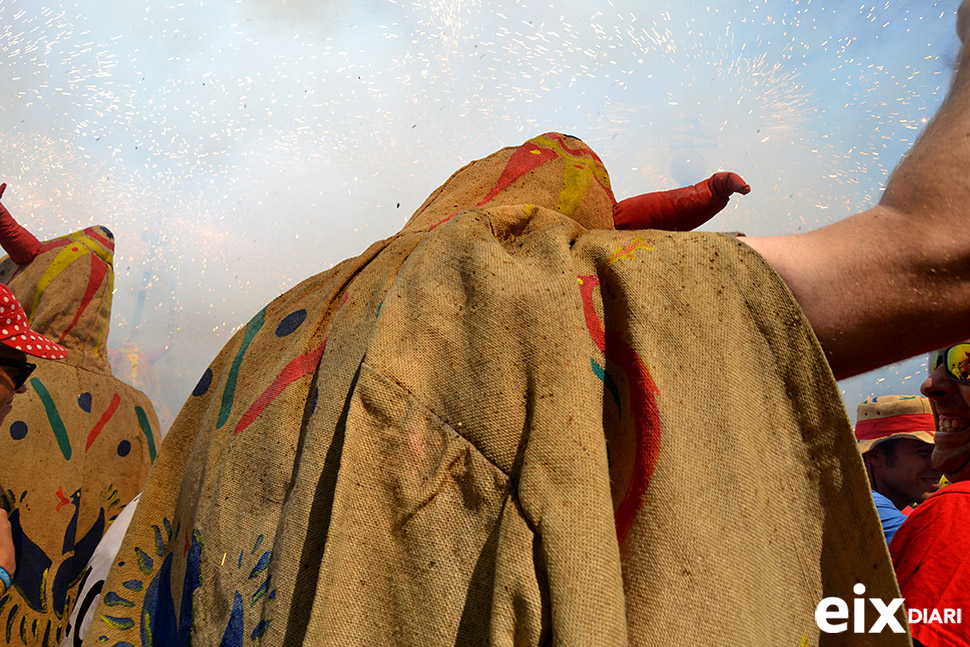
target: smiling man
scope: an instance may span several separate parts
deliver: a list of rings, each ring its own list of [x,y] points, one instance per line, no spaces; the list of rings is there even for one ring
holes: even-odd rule
[[[965,645],[970,621],[970,536],[965,529],[970,517],[970,343],[964,342],[930,354],[929,363],[930,374],[920,390],[929,398],[936,421],[935,447],[932,456],[933,463],[951,483],[926,500],[900,528],[889,546],[901,592],[912,615],[915,610],[944,614],[948,610],[961,609],[961,623],[933,622],[910,622],[914,645],[932,647],[939,645]]]
[[[953,482],[970,480],[970,342],[964,342],[930,354],[930,375],[923,385],[922,390],[930,398],[937,421],[938,443],[933,454],[933,462]]]
[[[864,461],[877,511],[888,543],[907,516],[901,511],[915,503],[920,503],[935,492],[940,474],[933,466],[931,459],[934,446],[934,421],[928,399],[920,396],[902,395],[889,395],[869,398],[858,406],[855,433]]]

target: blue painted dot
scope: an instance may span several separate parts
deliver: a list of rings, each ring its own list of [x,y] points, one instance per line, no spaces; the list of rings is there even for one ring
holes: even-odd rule
[[[28,429],[26,423],[22,421],[16,421],[10,425],[10,435],[14,440],[18,440],[22,439],[26,436]]]
[[[305,309],[300,309],[289,314],[281,321],[276,330],[276,334],[279,338],[290,334],[296,330],[303,322],[306,319],[307,313]]]
[[[316,386],[314,389],[313,398],[310,410],[311,417],[315,411],[318,400],[319,390]]]
[[[92,407],[92,396],[90,392],[86,392],[79,395],[78,400],[78,404],[83,411],[90,414]]]
[[[197,397],[206,393],[210,386],[213,378],[213,374],[211,368],[207,368],[192,392],[192,395]]]
[[[127,440],[122,440],[119,444],[117,449],[118,455],[124,457],[128,455],[131,449],[131,443]]]

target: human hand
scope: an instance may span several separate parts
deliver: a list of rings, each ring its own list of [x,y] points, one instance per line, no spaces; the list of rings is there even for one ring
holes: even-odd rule
[[[0,507],[0,564],[12,577],[16,569],[15,550],[12,536],[11,525],[8,519],[8,512]]]

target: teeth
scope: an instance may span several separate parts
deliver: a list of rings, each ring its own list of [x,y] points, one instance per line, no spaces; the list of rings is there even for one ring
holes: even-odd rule
[[[970,427],[970,423],[966,420],[962,418],[948,417],[941,416],[938,422],[938,431],[950,433],[960,432]]]

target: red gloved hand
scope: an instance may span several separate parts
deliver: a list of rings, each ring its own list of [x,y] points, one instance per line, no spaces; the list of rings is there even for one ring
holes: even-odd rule
[[[19,265],[27,265],[39,252],[41,245],[37,238],[14,220],[7,209],[0,202],[0,244],[12,260]],[[0,185],[0,198],[6,188],[6,182]]]
[[[716,192],[722,197],[727,198],[734,193],[739,193],[746,196],[750,191],[750,187],[738,174],[731,172],[719,172],[712,175],[708,181]]]
[[[730,172],[718,172],[706,180],[692,186],[667,191],[644,194],[618,202],[613,209],[614,227],[619,230],[644,229],[648,228],[675,231],[689,231],[708,221],[727,205],[729,196],[734,193],[748,194],[751,189],[738,174]]]

